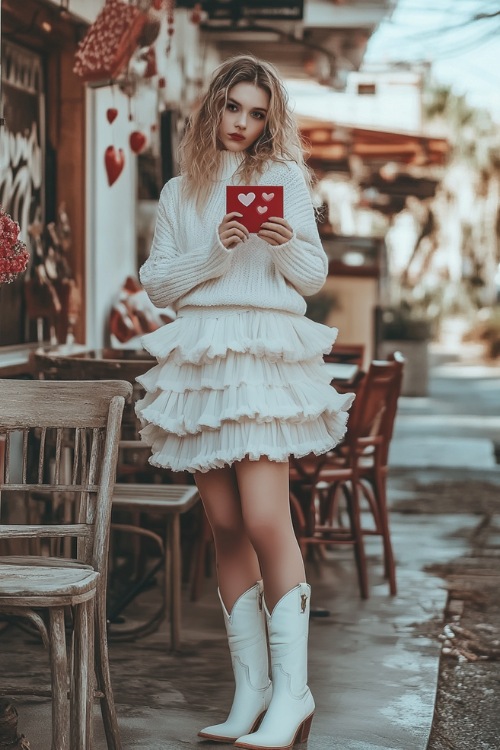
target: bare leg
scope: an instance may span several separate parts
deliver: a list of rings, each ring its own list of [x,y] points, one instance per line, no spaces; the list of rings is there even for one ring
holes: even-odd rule
[[[254,585],[261,577],[257,556],[246,532],[242,514],[240,497],[234,467],[226,467],[203,473],[199,472],[194,475],[214,537],[216,552],[218,583],[222,599],[229,613],[240,595]]]
[[[289,494],[289,467],[287,462],[274,462],[262,457],[258,462],[246,459],[234,464],[241,501],[242,513],[247,534],[257,554],[264,582],[266,603],[270,611],[283,595],[299,583],[305,582],[305,573],[303,559],[294,532],[290,513]]]

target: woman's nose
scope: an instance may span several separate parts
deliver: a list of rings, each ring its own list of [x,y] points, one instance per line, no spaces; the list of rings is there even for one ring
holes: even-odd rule
[[[239,112],[237,117],[236,119],[236,123],[237,127],[244,128],[246,127],[246,114],[242,112]]]

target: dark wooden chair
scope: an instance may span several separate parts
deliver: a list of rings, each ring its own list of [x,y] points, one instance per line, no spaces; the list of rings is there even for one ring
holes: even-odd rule
[[[401,387],[404,361],[400,353],[395,353],[390,361],[372,361],[357,395],[356,407],[350,417],[345,439],[334,451],[319,457],[309,456],[292,464],[290,476],[294,501],[299,500],[303,518],[299,533],[300,546],[346,544],[354,547],[361,596],[366,599],[369,594],[367,567],[364,540],[365,535],[382,536],[384,556],[384,571],[389,582],[390,592],[393,596],[397,591],[394,556],[391,543],[386,494],[386,485],[389,450]],[[367,502],[373,520],[372,527],[362,526],[361,503],[363,499]],[[350,522],[346,526],[339,522],[342,499]]]
[[[4,439],[0,489],[3,515],[0,521],[0,617],[26,620],[39,631],[49,652],[51,689],[29,686],[27,694],[52,696],[52,750],[88,750],[91,746],[91,711],[94,697],[100,697],[108,750],[122,750],[110,678],[106,629],[106,581],[111,510],[122,415],[125,401],[131,398],[132,385],[122,381],[81,382],[56,382],[0,380],[0,433]],[[18,517],[33,496],[45,497],[53,511],[36,524]],[[57,516],[58,501],[62,496],[65,509],[71,507],[71,518]],[[66,627],[71,624],[71,654],[67,654]],[[14,553],[4,542],[22,547]],[[1,686],[3,695],[11,692],[8,686]],[[64,459],[71,454],[69,467]],[[8,516],[15,512],[15,520]]]

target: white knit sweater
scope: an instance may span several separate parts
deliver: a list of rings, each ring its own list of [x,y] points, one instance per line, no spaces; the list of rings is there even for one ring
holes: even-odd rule
[[[221,171],[201,215],[197,211],[193,201],[187,201],[181,191],[182,177],[173,178],[164,187],[161,193],[151,254],[140,270],[140,279],[150,298],[157,307],[173,306],[177,311],[186,306],[212,307],[220,306],[273,309],[300,314],[305,312],[306,304],[302,296],[317,293],[326,281],[328,262],[319,237],[309,192],[300,168],[293,162],[281,163],[271,162],[258,181],[258,185],[284,185],[284,215],[294,231],[292,239],[280,246],[273,247],[254,234],[231,250],[227,250],[220,241],[217,230],[225,214],[226,185],[239,183],[234,175],[243,157],[226,151],[222,155]]]

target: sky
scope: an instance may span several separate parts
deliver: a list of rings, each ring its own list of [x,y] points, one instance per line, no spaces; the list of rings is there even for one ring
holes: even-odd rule
[[[489,109],[496,120],[500,122],[500,0],[400,0],[390,19],[382,24],[372,36],[364,59],[364,63],[422,60],[431,62],[433,75],[436,80],[452,85],[456,94],[465,94],[471,105]],[[473,16],[484,13],[491,14],[497,12],[499,16],[468,22]]]

